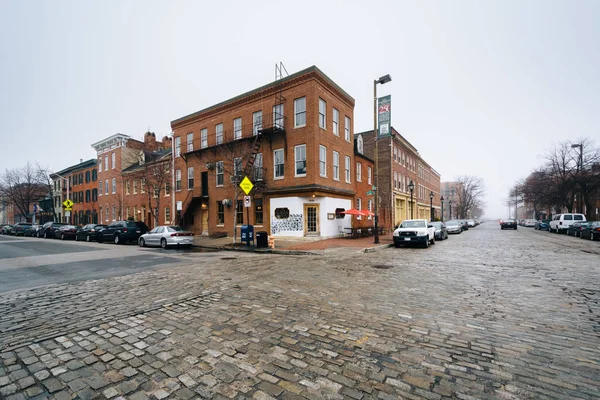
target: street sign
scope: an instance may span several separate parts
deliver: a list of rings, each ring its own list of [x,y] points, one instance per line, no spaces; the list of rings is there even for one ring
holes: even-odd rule
[[[69,199],[65,199],[67,200],[63,201],[63,205],[65,209],[71,209],[73,205],[73,201]]]
[[[248,208],[251,207],[251,196],[244,196],[244,207]]]
[[[65,211],[65,217],[70,217],[71,216],[71,212],[69,211]]]
[[[371,190],[370,190],[365,193],[369,196],[371,196],[375,194],[372,190]]]
[[[242,189],[246,195],[248,195],[254,186],[253,184],[247,176],[246,175],[239,185]]]
[[[177,211],[182,211],[182,201],[177,201],[176,206]]]

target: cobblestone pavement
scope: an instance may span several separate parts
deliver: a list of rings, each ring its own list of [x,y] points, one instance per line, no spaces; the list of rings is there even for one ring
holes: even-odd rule
[[[198,262],[191,256],[189,265],[144,272],[136,275],[41,288],[0,295],[0,325],[12,321],[32,321],[32,325],[2,332],[0,356],[0,398],[109,399],[215,398],[220,399],[401,399],[481,398],[518,399],[527,398],[590,399],[600,397],[600,243],[524,229],[502,232],[495,223],[489,222],[426,249],[385,249],[369,254],[349,250],[316,256],[234,255]]]

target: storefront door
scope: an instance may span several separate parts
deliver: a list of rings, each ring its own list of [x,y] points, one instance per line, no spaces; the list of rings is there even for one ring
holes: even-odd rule
[[[319,235],[319,205],[304,205],[304,232],[306,236],[310,236]]]

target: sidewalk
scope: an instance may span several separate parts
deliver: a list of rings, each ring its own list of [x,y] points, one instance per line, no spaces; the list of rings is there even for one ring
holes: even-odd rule
[[[265,253],[292,254],[319,254],[326,253],[340,249],[347,251],[362,251],[366,252],[373,251],[393,245],[392,234],[387,234],[379,237],[380,243],[375,245],[373,236],[355,239],[341,238],[313,239],[304,237],[294,238],[296,237],[275,238],[275,249],[269,249],[257,248],[240,243],[238,239],[234,246],[232,237],[212,238],[205,236],[194,236],[194,246],[205,248],[224,250],[249,251]]]

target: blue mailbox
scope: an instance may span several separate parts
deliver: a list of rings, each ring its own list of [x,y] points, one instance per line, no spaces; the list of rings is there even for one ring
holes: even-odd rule
[[[250,246],[250,242],[254,243],[254,229],[253,225],[242,225],[241,228],[241,241],[243,242],[245,241],[247,246]]]

